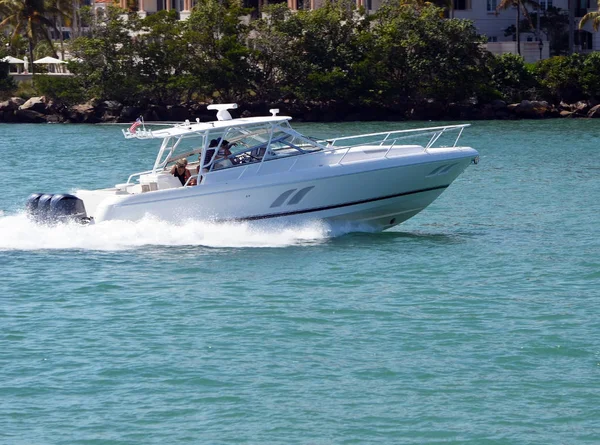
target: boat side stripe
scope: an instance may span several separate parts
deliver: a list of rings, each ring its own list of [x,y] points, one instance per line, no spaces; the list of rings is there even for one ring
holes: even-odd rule
[[[263,215],[237,218],[225,219],[219,221],[248,221],[273,218],[297,215],[345,207],[362,204],[383,200],[432,191],[446,189],[450,184],[402,193],[380,197],[356,201],[340,204],[309,209],[279,213],[267,214]]]
[[[270,208],[273,208],[281,206],[289,196],[297,190],[298,189],[291,189],[284,192],[271,204]]]
[[[315,186],[311,186],[303,188],[299,191],[289,200],[288,205],[293,205],[297,204],[305,197],[308,192],[312,190]]]

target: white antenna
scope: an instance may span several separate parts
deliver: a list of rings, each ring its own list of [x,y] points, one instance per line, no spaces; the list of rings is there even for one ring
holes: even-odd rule
[[[232,109],[237,109],[237,103],[231,103],[229,104],[212,104],[207,107],[207,109],[212,110],[218,110],[217,115],[217,119],[220,121],[229,120],[233,119],[231,115],[227,110]]]

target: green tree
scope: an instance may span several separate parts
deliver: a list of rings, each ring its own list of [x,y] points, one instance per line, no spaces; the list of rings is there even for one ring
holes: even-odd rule
[[[248,27],[240,21],[239,17],[248,13],[248,9],[243,9],[240,0],[221,1],[217,0],[200,0],[185,23],[183,30],[183,38],[188,44],[185,69],[187,76],[186,85],[201,96],[210,97],[216,94],[220,101],[227,102],[238,99],[244,99],[248,94],[248,83],[252,73],[248,62],[249,54],[249,49],[246,44],[248,37]]]
[[[533,23],[538,23],[540,32],[547,37],[549,44],[551,56],[558,55],[563,55],[568,53],[568,31],[569,25],[568,20],[568,12],[562,9],[554,7],[549,7],[542,12],[531,13],[530,17]],[[527,20],[521,20],[521,28],[525,28],[531,26]],[[513,35],[515,31],[515,26],[511,25]]]
[[[513,102],[528,99],[534,99],[537,82],[531,70],[526,65],[523,57],[511,53],[508,53],[490,58],[489,64],[491,75],[491,83],[494,88],[500,92],[504,100]]]
[[[484,41],[470,21],[455,19],[443,19],[440,14],[440,9],[433,6],[422,8],[407,8],[400,2],[389,2],[378,11],[373,28],[373,32],[377,43],[375,50],[369,53],[370,63],[377,66],[378,85],[382,97],[392,102],[419,102],[425,99],[434,99],[446,102],[464,100],[475,96],[480,87],[488,81],[485,65],[488,56],[482,45]]]
[[[263,11],[263,16],[250,24],[252,36],[248,41],[249,49],[249,62],[252,72],[250,79],[252,89],[258,100],[278,101],[287,82],[285,77],[290,73],[296,73],[300,65],[301,54],[297,54],[295,41],[301,26],[296,13],[292,12],[285,3],[267,6]]]
[[[16,88],[16,84],[12,78],[9,74],[9,64],[4,62],[0,62],[0,100],[4,100],[5,96],[9,95]],[[3,45],[0,49],[0,61],[9,54],[6,52]]]
[[[180,102],[186,88],[185,78],[190,74],[186,71],[191,56],[188,49],[194,44],[186,40],[182,34],[184,25],[182,21],[178,20],[175,10],[158,12],[143,19],[136,28],[136,36],[133,48],[136,55],[136,69],[139,77],[140,87],[140,95],[148,101],[163,104],[175,104]]]
[[[516,12],[516,31],[517,51],[520,56],[521,54],[520,39],[521,27],[520,29],[521,13],[527,19],[531,29],[533,29],[533,25],[526,5],[530,5],[535,8],[539,8],[539,4],[533,0],[501,0],[497,7],[497,12],[501,10],[505,10],[511,8],[515,8]]]
[[[596,99],[600,98],[600,53],[596,52],[591,53],[586,55],[581,65],[578,75],[579,84],[582,91],[588,98]]]
[[[56,15],[64,15],[65,13],[56,7],[44,0],[0,0],[0,16],[5,17],[0,23],[0,29],[8,29],[11,36],[11,41],[16,41],[19,35],[24,35],[28,41],[28,50],[31,63],[33,60],[33,50],[36,43],[40,41],[46,41],[54,48],[49,36],[49,30],[52,29],[58,31],[54,23],[49,17]],[[32,73],[36,69],[32,63]],[[56,56],[56,53],[53,48],[53,55]]]
[[[294,95],[305,100],[320,100],[333,99],[351,101],[359,94],[356,84],[361,79],[355,68],[366,56],[364,35],[370,23],[364,13],[354,10],[353,3],[343,0],[337,1],[327,1],[321,8],[311,11],[303,11],[297,15],[301,31],[297,39],[293,40],[295,53],[303,56],[298,66],[287,72],[287,83]]]
[[[368,35],[369,18],[361,11],[356,11],[352,2],[342,0],[338,1],[328,1],[319,9],[291,13],[283,7],[277,7],[270,9],[266,18],[255,22],[252,33],[255,37],[251,39],[253,63],[257,71],[257,91],[269,91],[275,94],[276,88],[270,88],[268,83],[272,82],[279,87],[278,92],[286,97],[293,97],[305,101],[316,101],[339,100],[354,103],[360,102],[363,91],[363,64],[369,39]]]
[[[126,104],[136,103],[140,96],[141,88],[140,76],[138,66],[138,57],[132,39],[138,25],[136,15],[132,14],[127,20],[122,20],[121,13],[118,9],[109,7],[105,15],[100,13],[92,20],[90,10],[84,11],[84,19],[91,24],[89,35],[79,37],[72,42],[71,49],[76,61],[69,63],[69,70],[76,75],[82,89],[87,92],[87,96],[101,99],[114,99]]]
[[[585,24],[590,21],[592,22],[593,30],[597,32],[600,26],[600,0],[597,0],[597,11],[589,12],[582,17],[578,26],[581,30]]]
[[[537,62],[534,73],[545,92],[545,96],[553,101],[563,101],[570,102],[578,100],[582,98],[584,94],[580,81],[580,73],[582,69],[585,58],[585,56],[580,54],[574,54],[567,56],[559,56]]]

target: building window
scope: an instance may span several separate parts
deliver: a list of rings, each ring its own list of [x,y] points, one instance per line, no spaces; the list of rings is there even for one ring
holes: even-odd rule
[[[487,12],[496,12],[497,6],[497,0],[487,0]]]
[[[497,42],[497,36],[488,36],[488,43],[493,43]]]
[[[591,32],[583,31],[576,31],[574,35],[574,44],[580,46],[581,50],[593,50],[593,36]]]
[[[548,9],[553,7],[553,0],[539,0],[540,9],[543,10],[548,10]]]
[[[456,10],[470,10],[471,8],[471,0],[453,0],[453,9]]]

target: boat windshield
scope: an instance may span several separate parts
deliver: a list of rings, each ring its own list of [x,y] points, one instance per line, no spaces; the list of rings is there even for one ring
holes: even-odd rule
[[[265,161],[314,152],[323,150],[323,146],[316,141],[302,135],[291,128],[288,123],[278,125],[234,126],[218,131],[199,132],[165,139],[154,168],[169,168],[170,164],[182,158],[189,158],[189,167],[196,167],[203,150],[205,154],[204,165],[208,168],[205,172]],[[228,152],[221,149],[223,143],[227,143]],[[225,158],[222,153],[227,153]]]
[[[298,133],[289,127],[268,127],[248,129],[233,128],[223,134],[223,138],[228,141],[231,153],[226,160],[216,159],[212,169],[215,170],[275,159],[318,151],[324,149],[316,142]]]

